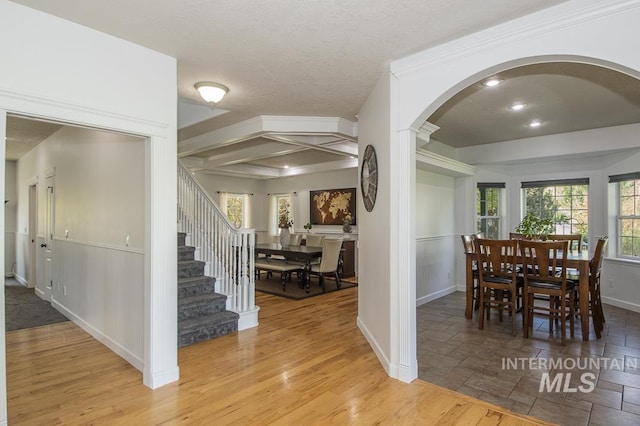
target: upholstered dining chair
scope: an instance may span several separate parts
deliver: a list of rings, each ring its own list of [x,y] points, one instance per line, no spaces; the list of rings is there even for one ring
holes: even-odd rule
[[[501,312],[508,311],[512,321],[512,334],[516,336],[516,316],[518,308],[517,304],[518,292],[522,282],[516,271],[516,259],[518,240],[492,240],[475,238],[474,242],[479,274],[479,320],[478,329],[484,329],[484,310],[488,309],[486,317],[490,317],[490,309],[497,309]]]
[[[567,280],[566,266],[567,260],[568,241],[541,241],[519,240],[521,254],[524,267],[524,338],[529,337],[529,331],[533,324],[533,313],[547,313],[549,317],[549,332],[553,333],[553,325],[559,317],[560,323],[561,345],[566,345],[566,319],[569,318],[570,324],[570,336],[574,337],[576,287],[574,282]],[[549,297],[548,308],[541,305],[535,305],[535,297],[538,293]]]
[[[290,241],[289,245],[300,245],[302,240],[302,234],[297,233],[294,233],[290,234]]]
[[[313,234],[307,234],[306,239],[306,245],[309,246],[318,247],[322,247],[322,242],[325,236]]]
[[[327,274],[332,274],[336,281],[337,288],[341,289],[341,283],[338,271],[338,266],[343,240],[341,239],[325,238],[322,242],[322,257],[319,264],[311,264],[310,274],[319,276],[319,283],[324,294],[325,291],[324,282],[324,276]]]

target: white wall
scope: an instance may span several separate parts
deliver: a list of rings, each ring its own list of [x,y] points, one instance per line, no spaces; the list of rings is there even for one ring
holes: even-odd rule
[[[44,273],[37,274],[36,293],[51,299],[53,305],[112,347],[119,347],[118,353],[139,369],[144,367],[144,239],[145,185],[144,181],[145,139],[73,127],[64,127],[19,159],[17,180],[18,194],[18,228],[26,230],[20,234],[18,245],[28,247],[29,227],[29,186],[37,182],[38,198],[37,262],[39,271],[44,272],[45,259],[44,252],[40,245],[44,241],[47,197],[47,174],[55,168],[54,184],[55,188],[53,251],[53,289],[47,290]],[[29,251],[19,252],[17,270],[19,275],[26,278],[29,265]]]
[[[145,154],[144,331],[144,382],[152,389],[178,379],[177,352],[177,328],[176,161],[176,106],[177,102],[176,59],[6,0],[0,0],[0,44],[5,60],[0,70],[0,136],[2,147],[6,136],[5,114],[9,112],[124,132],[146,137]],[[6,378],[4,338],[0,336],[0,394],[6,395]],[[7,420],[5,398],[0,399],[0,423]],[[4,176],[5,152],[0,149],[0,165]],[[4,294],[0,298],[0,305],[4,304]],[[0,326],[5,323],[3,314]],[[4,244],[0,254],[4,256]],[[4,274],[4,262],[0,271]]]
[[[16,239],[16,209],[17,205],[16,186],[16,161],[5,161],[5,186],[4,184],[5,192],[4,200],[10,201],[4,205],[5,216],[4,225],[5,232],[4,239],[5,248],[4,261],[5,275],[9,276],[13,274],[13,270],[16,259],[15,243]]]
[[[377,153],[378,171],[378,186],[376,202],[371,212],[367,212],[362,201],[362,194],[358,193],[359,259],[359,281],[366,284],[358,287],[358,326],[375,352],[388,374],[397,377],[397,367],[392,355],[391,330],[391,293],[394,289],[390,274],[390,252],[393,248],[390,244],[390,209],[391,195],[389,166],[391,149],[389,142],[390,126],[390,109],[389,102],[391,80],[388,76],[383,76],[380,80],[359,112],[359,159],[361,159],[368,144],[373,145]],[[359,169],[363,165],[359,162]]]
[[[416,300],[418,305],[425,303],[456,291],[455,281],[455,265],[456,251],[459,245],[459,236],[455,234],[455,228],[454,223],[451,219],[455,212],[455,199],[456,185],[455,178],[426,171],[418,170],[416,175],[417,185],[416,197],[417,223],[416,254]]]

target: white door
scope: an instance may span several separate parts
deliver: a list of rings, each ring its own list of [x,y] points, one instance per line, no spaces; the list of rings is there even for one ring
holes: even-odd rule
[[[29,252],[28,285],[31,288],[36,287],[36,283],[37,247],[37,186],[32,184],[29,188]]]
[[[55,206],[54,175],[52,175],[47,177],[46,184],[46,206],[45,229],[45,236],[44,243],[40,245],[44,249],[45,269],[45,287],[43,290],[48,301],[51,300],[53,289],[53,283],[54,279],[53,272],[53,263],[54,247],[53,238],[54,230]]]

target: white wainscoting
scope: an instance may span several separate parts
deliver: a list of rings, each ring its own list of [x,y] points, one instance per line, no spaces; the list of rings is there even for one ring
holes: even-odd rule
[[[5,276],[10,277],[14,275],[14,266],[16,262],[16,253],[15,249],[16,233],[12,231],[5,231],[4,241],[5,253],[4,251],[5,257],[4,261],[5,263]]]
[[[452,293],[458,289],[454,283],[455,275],[455,250],[459,247],[455,244],[460,236],[454,235],[444,235],[442,236],[422,237],[416,239],[416,304],[418,306]]]
[[[52,305],[97,339],[130,363],[139,370],[144,369],[144,255],[140,250],[59,239],[54,241],[54,277]]]

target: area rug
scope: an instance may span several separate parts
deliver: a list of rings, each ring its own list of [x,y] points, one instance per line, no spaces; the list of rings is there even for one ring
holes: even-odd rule
[[[6,278],[5,283],[5,331],[10,331],[47,325],[67,321],[67,318],[45,301],[36,295],[34,289],[25,287],[20,284],[14,279]]]
[[[290,282],[287,282],[286,291],[283,291],[279,273],[273,273],[272,277],[267,279],[265,273],[261,273],[261,279],[256,280],[256,290],[261,292],[296,300],[300,300],[316,296],[322,295],[323,293],[317,277],[312,277],[309,293],[306,293],[304,288],[299,288],[297,279],[294,274]],[[326,293],[338,291],[335,280],[325,277],[324,284]],[[357,286],[357,279],[343,279],[341,282],[341,289],[351,288]]]

